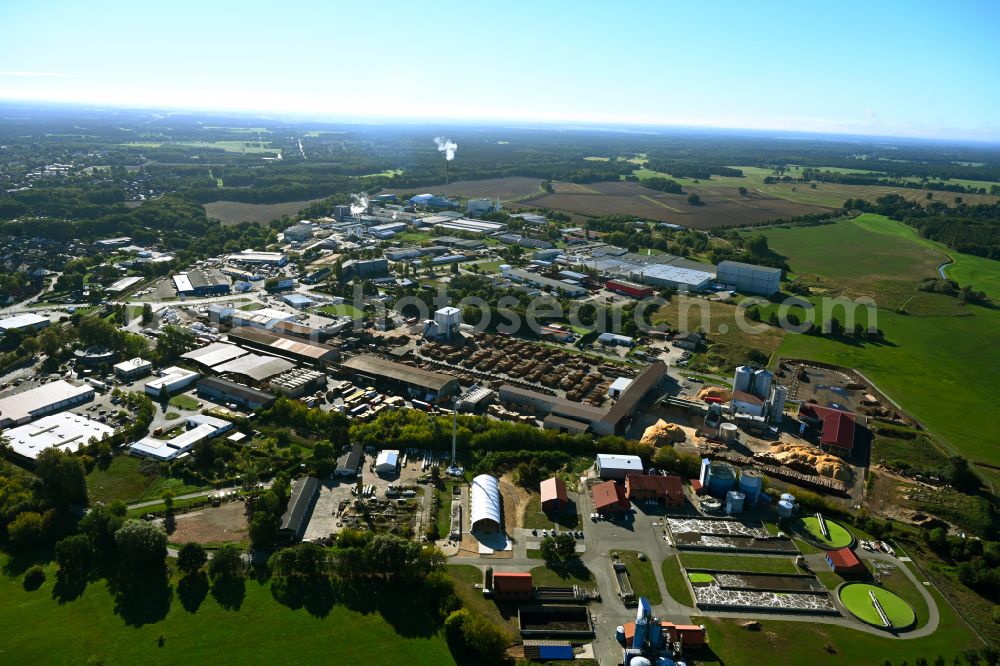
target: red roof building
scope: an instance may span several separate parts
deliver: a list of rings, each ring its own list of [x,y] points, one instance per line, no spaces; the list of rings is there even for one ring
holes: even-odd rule
[[[856,574],[866,572],[865,566],[851,548],[846,547],[840,549],[827,552],[825,556],[826,561],[833,571],[838,574]]]
[[[853,450],[855,437],[856,419],[855,415],[849,412],[807,403],[801,406],[798,415],[801,420],[821,427],[820,440],[821,448],[843,455],[850,455]]]
[[[704,627],[697,625],[676,625],[667,621],[662,621],[662,628],[671,643],[682,642],[685,649],[693,649],[704,646],[706,642],[706,633]],[[632,647],[635,631],[635,621],[623,624],[626,643],[626,647]]]
[[[649,500],[655,500],[669,506],[678,506],[683,504],[685,499],[682,478],[675,476],[649,475],[627,474],[625,483],[626,495],[630,501]]]
[[[608,481],[596,485],[591,488],[594,508],[596,512],[604,514],[617,513],[630,509],[631,505],[625,494],[625,489],[614,481]]]
[[[555,477],[541,481],[540,487],[541,505],[542,511],[551,511],[556,512],[564,510],[568,505],[568,496],[565,482],[561,478]]]
[[[531,574],[527,572],[493,572],[493,589],[494,597],[499,600],[525,600],[533,597],[533,582]]]

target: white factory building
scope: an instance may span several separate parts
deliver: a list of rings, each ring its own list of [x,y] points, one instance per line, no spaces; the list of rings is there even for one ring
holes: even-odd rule
[[[717,281],[736,291],[767,296],[774,294],[780,289],[781,269],[731,261],[723,261],[718,264],[717,271]]]
[[[171,460],[188,452],[199,442],[221,435],[234,427],[233,423],[226,420],[204,415],[197,415],[186,418],[186,424],[187,430],[176,437],[168,440],[151,437],[146,437],[130,446],[130,453],[138,456],[154,458],[163,461]]]
[[[130,382],[150,374],[152,369],[152,362],[138,357],[115,364],[113,367],[114,374],[119,379],[126,382]]]
[[[245,250],[239,253],[228,255],[227,261],[251,264],[266,264],[279,266],[283,266],[287,263],[288,259],[285,254],[278,252],[269,252],[249,250]]]
[[[683,291],[704,291],[716,276],[714,272],[669,264],[652,264],[630,272],[629,278],[647,285],[671,287]],[[706,264],[706,269],[712,268]]]
[[[238,310],[233,312],[232,319],[232,324],[234,328],[242,326],[271,330],[275,324],[285,321],[291,321],[297,318],[295,314],[271,308],[261,308],[261,309],[250,311],[244,311]]]
[[[43,451],[49,448],[58,448],[62,451],[72,453],[87,445],[92,438],[100,441],[114,434],[114,429],[96,420],[69,412],[47,415],[31,423],[8,429],[4,433],[14,452],[23,457],[34,460]]]
[[[76,386],[64,380],[57,380],[30,390],[0,399],[0,427],[5,428],[26,423],[42,416],[70,408],[93,399],[96,390],[90,385]]]
[[[36,331],[49,325],[50,319],[33,313],[25,313],[0,320],[0,333],[4,334],[14,331],[34,330]]]
[[[145,384],[145,392],[151,396],[159,398],[168,396],[183,390],[200,378],[200,374],[177,366],[172,366],[161,371],[159,375]]]
[[[375,465],[375,470],[378,475],[383,476],[390,476],[397,473],[399,466],[399,460],[400,456],[398,450],[382,450],[377,457]]]
[[[631,455],[609,454],[598,454],[596,458],[595,469],[598,476],[604,480],[624,480],[627,474],[644,474],[644,469],[641,459],[637,456]]]

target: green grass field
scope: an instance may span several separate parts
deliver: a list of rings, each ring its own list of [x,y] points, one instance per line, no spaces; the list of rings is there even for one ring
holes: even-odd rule
[[[572,561],[564,565],[552,566],[545,565],[532,568],[530,572],[536,586],[566,586],[577,585],[593,587],[595,583],[592,572],[579,561]]]
[[[169,404],[174,407],[187,410],[193,410],[198,409],[200,402],[197,400],[187,395],[182,394],[173,396],[169,400]]]
[[[359,319],[363,317],[363,312],[355,306],[347,303],[341,303],[343,304],[330,305],[317,308],[318,312],[330,315],[339,316],[349,316],[356,319]]]
[[[667,557],[662,564],[662,571],[667,593],[673,600],[686,606],[693,606],[694,602],[691,596],[679,559],[676,557]]]
[[[200,141],[172,142],[132,142],[121,145],[126,147],[153,148],[176,146],[182,147],[218,149],[231,153],[280,153],[280,149],[267,147],[268,142],[260,143],[255,141],[225,140],[208,142]]]
[[[715,578],[712,574],[706,573],[701,573],[698,572],[694,573],[688,573],[687,576],[691,583],[710,583],[714,582]]]
[[[800,573],[791,558],[779,557],[731,555],[708,553],[681,553],[680,562],[685,568],[742,571],[759,573],[790,574]]]
[[[523,527],[529,529],[554,529],[558,526],[567,529],[574,529],[578,527],[580,522],[580,517],[576,510],[575,505],[571,505],[566,511],[545,513],[541,509],[539,493],[533,493],[525,508],[524,515]]]
[[[205,486],[191,485],[178,478],[164,477],[157,474],[149,476],[142,474],[139,470],[140,459],[129,455],[123,455],[114,457],[106,468],[97,464],[86,476],[89,498],[91,502],[109,502],[119,500],[129,502],[159,499],[163,491],[170,489],[177,495],[203,490]]]
[[[870,597],[870,591],[874,593],[893,628],[906,628],[915,623],[915,612],[901,597],[890,591],[878,586],[861,583],[852,583],[841,588],[839,595],[841,601],[848,610],[856,616],[866,622],[878,626],[882,626],[882,621],[873,604]]]
[[[402,594],[383,599],[369,599],[354,609],[338,603],[309,612],[304,608],[290,609],[272,598],[269,584],[246,580],[245,597],[226,608],[209,591],[194,613],[185,609],[174,579],[165,600],[151,611],[151,621],[128,624],[115,611],[115,600],[103,581],[89,584],[80,597],[62,604],[53,599],[55,566],[46,566],[47,581],[38,590],[29,593],[22,588],[20,576],[0,576],[0,620],[4,627],[4,639],[0,645],[0,661],[12,664],[67,664],[71,663],[138,664],[224,663],[271,664],[292,661],[304,663],[368,663],[373,649],[361,636],[377,636],[379,662],[421,664],[429,666],[455,663],[435,623]],[[263,632],[264,639],[255,640],[253,634]]]
[[[994,383],[991,368],[1000,367],[1000,311],[980,306],[960,306],[956,300],[942,295],[919,292],[914,288],[921,278],[937,276],[937,266],[953,258],[948,275],[991,293],[1000,294],[1000,263],[953,252],[934,242],[918,237],[912,228],[882,216],[867,214],[829,225],[762,230],[774,250],[788,257],[791,268],[830,296],[874,295],[880,303],[875,324],[885,332],[887,345],[875,345],[793,334],[785,335],[777,352],[783,357],[809,359],[857,369],[953,449],[977,461],[995,460],[1000,434],[973,427],[976,420],[956,417],[961,413],[978,414],[984,419],[993,407],[982,387]],[[857,308],[858,322],[867,323],[864,308]],[[894,310],[904,306],[906,315]],[[818,304],[818,297],[808,299]]]
[[[814,516],[806,516],[796,521],[792,528],[797,532],[805,534],[815,543],[828,549],[837,549],[849,546],[854,540],[853,534],[846,528],[840,524],[828,518],[824,519],[828,532],[829,537],[824,536],[820,530],[818,519]]]
[[[636,597],[645,597],[651,604],[656,605],[662,603],[662,594],[655,576],[652,564],[648,559],[640,560],[637,553],[632,551],[616,551],[620,560],[626,567],[632,587]]]

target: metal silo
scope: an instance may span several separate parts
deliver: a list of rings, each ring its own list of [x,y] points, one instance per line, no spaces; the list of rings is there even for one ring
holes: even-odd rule
[[[743,512],[744,508],[745,496],[743,492],[732,490],[726,494],[726,514],[738,514]]]
[[[734,391],[750,392],[753,376],[753,369],[748,366],[740,366],[736,368],[734,379]]]
[[[766,401],[769,398],[774,376],[769,370],[761,369],[755,372],[753,378],[753,387],[752,394]]]
[[[763,488],[763,476],[757,469],[747,469],[742,472],[738,484],[738,489],[745,494],[747,502],[750,506],[755,505]]]

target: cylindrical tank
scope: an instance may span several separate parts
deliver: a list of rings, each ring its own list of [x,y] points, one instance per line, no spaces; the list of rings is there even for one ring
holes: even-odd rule
[[[769,370],[761,369],[754,372],[753,385],[753,394],[765,401],[769,398],[774,376]]]
[[[719,429],[720,439],[725,443],[734,443],[738,441],[738,427],[736,424],[727,422],[720,425],[720,431]]]
[[[650,660],[644,656],[640,655],[631,657],[631,658],[628,662],[628,666],[652,666]]]
[[[738,391],[749,392],[753,375],[753,370],[748,366],[740,366],[736,368],[734,379],[734,391]]]
[[[626,639],[624,626],[620,625],[616,627],[616,634],[615,632],[616,639],[620,644],[624,645]]]
[[[721,462],[713,462],[710,467],[708,477],[708,493],[719,498],[724,498],[727,492],[733,489],[736,485],[737,475],[733,467],[727,463]]]
[[[757,503],[760,494],[763,488],[763,476],[757,469],[747,469],[742,472],[737,486],[738,490],[744,493],[748,504],[752,506]]]
[[[789,518],[793,515],[794,509],[794,503],[790,502],[786,500],[780,500],[777,505],[777,512],[779,517],[784,518]]]
[[[734,490],[728,492],[726,496],[726,514],[738,514],[743,512],[745,497],[744,493]]]
[[[709,497],[702,500],[701,505],[702,510],[711,513],[717,513],[722,510],[722,505],[720,501],[713,497]]]
[[[795,495],[788,493],[783,493],[780,497],[780,501],[786,501],[794,505],[796,501]]]
[[[675,666],[676,662],[668,657],[662,656],[656,659],[656,666]]]

